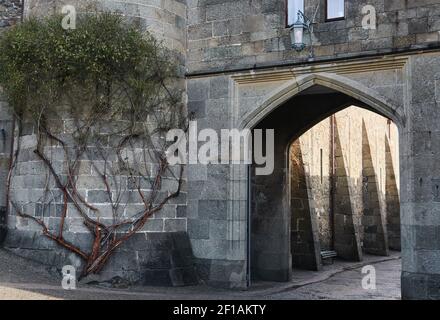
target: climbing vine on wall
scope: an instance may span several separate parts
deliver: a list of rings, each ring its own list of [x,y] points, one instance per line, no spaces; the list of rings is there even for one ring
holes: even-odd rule
[[[33,206],[10,197],[11,208],[22,218],[31,220],[40,226],[43,234],[82,259],[84,263],[83,276],[93,273],[99,273],[115,250],[143,227],[151,216],[159,211],[181,192],[183,169],[169,166],[166,157],[167,141],[163,138],[170,128],[186,128],[186,120],[183,114],[182,92],[179,88],[178,65],[172,53],[166,50],[153,36],[115,14],[101,12],[100,14],[79,16],[76,29],[64,30],[61,24],[62,16],[53,16],[43,19],[30,19],[7,31],[0,40],[0,84],[21,127],[32,124],[36,138],[34,153],[45,168],[45,188]],[[87,161],[100,184],[93,187],[103,190],[111,214],[105,214],[79,188],[82,168]],[[65,237],[69,218],[74,215],[81,218],[86,229],[93,236],[88,248],[81,247]],[[56,207],[59,224],[51,225],[43,218],[43,212]],[[142,203],[141,208],[129,215],[125,209],[132,203]],[[20,142],[19,138],[11,173],[20,161]],[[42,208],[40,217],[35,207]],[[34,208],[35,212],[28,212],[27,207]]]

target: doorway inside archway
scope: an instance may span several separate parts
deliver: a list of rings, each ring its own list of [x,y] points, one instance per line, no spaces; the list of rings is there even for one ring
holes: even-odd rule
[[[351,106],[330,116],[314,126],[291,143],[289,150],[289,165],[291,224],[291,251],[293,268],[312,270],[320,270],[323,265],[332,264],[335,257],[351,261],[361,261],[364,253],[388,257],[390,250],[400,250],[399,163],[398,128],[392,121],[376,113],[355,106]]]
[[[256,125],[256,129],[274,129],[275,134],[274,153],[274,172],[268,176],[257,176],[253,165],[250,171],[250,231],[249,244],[251,280],[290,281],[293,268],[320,270],[323,265],[332,263],[335,258],[350,261],[362,261],[364,253],[385,256],[392,250],[400,250],[399,164],[398,126],[371,106],[344,93],[319,85],[314,85],[295,96],[275,109]]]

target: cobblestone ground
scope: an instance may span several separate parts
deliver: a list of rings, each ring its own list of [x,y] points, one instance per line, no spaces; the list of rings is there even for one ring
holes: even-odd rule
[[[365,264],[370,264],[375,267],[377,279],[377,290],[364,290],[361,285],[363,276],[360,264],[337,263],[320,273],[308,272],[295,272],[296,276],[290,284],[258,283],[249,291],[232,291],[215,289],[204,286],[198,286],[179,288],[167,288],[137,287],[129,289],[114,289],[82,285],[72,292],[61,289],[61,280],[47,271],[45,267],[18,257],[8,252],[0,250],[0,299],[140,299],[179,299],[183,300],[236,299],[250,300],[259,299],[287,299],[291,300],[306,299],[400,299],[400,268],[401,262],[396,254],[385,261],[379,259],[367,260]]]
[[[376,271],[376,290],[367,290],[362,288],[362,278],[366,275],[362,273],[362,268],[353,269],[340,272],[331,277],[326,280],[303,286],[294,290],[288,290],[272,295],[272,299],[290,299],[294,300],[301,299],[339,299],[344,300],[348,299],[357,300],[363,300],[368,299],[381,300],[385,299],[390,300],[400,299],[400,283],[401,259],[377,263],[373,265]]]

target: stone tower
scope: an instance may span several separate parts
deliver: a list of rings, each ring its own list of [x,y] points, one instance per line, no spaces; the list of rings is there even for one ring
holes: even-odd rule
[[[100,274],[100,280],[107,281],[118,276],[134,282],[156,285],[180,285],[198,283],[193,264],[192,251],[186,231],[186,190],[184,186],[181,195],[164,206],[162,210],[154,215],[139,233],[129,240],[126,246],[122,246]],[[54,1],[25,1],[24,17],[42,16],[52,13],[60,13],[64,4],[74,5],[78,13],[94,9],[116,12],[137,23],[145,30],[149,31],[177,56],[183,71],[186,49],[186,4],[180,1],[168,0],[164,1],[148,0],[139,2],[127,1],[122,2],[105,0],[96,2],[76,1],[72,2]],[[16,132],[15,149],[19,151],[16,165],[12,171],[10,194],[10,199],[19,205],[23,212],[44,219],[50,230],[60,224],[61,197],[50,202],[42,196],[43,188],[52,183],[48,181],[44,164],[34,153],[36,146],[36,131],[32,124],[24,124],[21,133]],[[76,256],[61,248],[41,234],[41,227],[28,219],[16,216],[14,208],[10,206],[8,221],[9,232],[4,245],[17,253],[59,268],[65,265],[78,267],[82,264]],[[111,220],[112,214],[111,204],[106,196],[105,186],[99,182],[99,170],[92,164],[95,159],[88,157],[88,160],[81,160],[77,185],[78,191],[84,199],[98,209],[101,221]],[[69,241],[78,245],[86,252],[90,250],[90,234],[84,226],[74,205],[70,204],[67,213],[63,236]],[[126,206],[116,213],[127,217],[138,212],[142,202],[131,190],[129,177],[121,174],[110,188],[114,198],[117,190],[127,190],[120,193],[126,199]],[[60,174],[65,174],[66,160],[62,150],[55,146],[46,146],[47,153],[53,162],[60,165]],[[68,136],[72,132],[69,128],[69,119],[60,119],[56,126],[61,129],[60,136]],[[161,188],[162,193],[170,192],[176,187],[164,179]],[[185,86],[182,80],[180,87]]]

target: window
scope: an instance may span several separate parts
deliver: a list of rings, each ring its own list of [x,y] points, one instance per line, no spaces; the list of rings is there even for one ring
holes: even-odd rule
[[[337,20],[339,20],[344,19],[345,15],[345,0],[326,0],[326,21]]]
[[[304,0],[287,0],[287,25],[290,26],[297,21],[298,17],[298,11],[300,11],[304,12]]]

